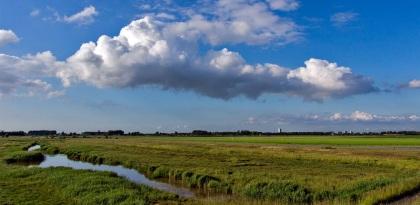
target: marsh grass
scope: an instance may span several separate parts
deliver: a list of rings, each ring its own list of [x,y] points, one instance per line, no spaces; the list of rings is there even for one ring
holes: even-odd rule
[[[0,194],[0,201],[5,202],[15,202],[11,204],[20,204],[24,202],[23,199],[28,200],[25,202],[36,201],[41,204],[44,203],[38,198],[49,196],[58,200],[55,204],[59,204],[61,202],[69,204],[153,204],[162,201],[176,201],[179,199],[174,195],[154,190],[145,186],[138,186],[116,176],[115,174],[107,172],[98,172],[74,170],[66,168],[50,168],[46,169],[35,168],[15,170],[2,176],[8,179],[1,183],[13,188],[4,190]],[[26,189],[30,189],[41,196],[32,196],[22,192]],[[50,204],[48,201],[44,204]]]
[[[7,164],[15,164],[13,163],[22,164],[34,164],[42,162],[44,159],[44,155],[40,152],[33,152],[21,151],[17,151],[15,152],[14,152],[5,157],[4,160]]]
[[[365,196],[360,202],[360,204],[384,204],[398,200],[413,195],[420,193],[420,175],[415,177],[405,179],[405,178],[398,181],[394,183],[389,186],[381,187],[380,189],[376,189],[365,194],[366,198]]]
[[[209,138],[190,141],[184,139],[152,138],[92,139],[79,139],[41,140],[43,152],[67,154],[71,159],[100,164],[120,164],[137,170],[152,178],[168,180],[196,190],[208,193],[222,193],[224,197],[207,197],[184,201],[181,203],[204,204],[299,204],[305,203],[318,204],[374,204],[391,201],[416,191],[420,184],[420,165],[419,161],[420,151],[416,148],[359,147],[321,146],[285,145],[280,146],[217,142],[213,143]],[[75,195],[77,199],[83,196]],[[150,203],[147,199],[144,203]]]
[[[21,162],[36,162],[41,161],[42,152],[33,152],[21,151],[30,147],[26,142],[19,140],[5,142],[3,139],[0,144],[0,159],[6,163],[0,163],[0,204],[101,204],[155,204],[164,202],[166,204],[178,204],[183,201],[176,195],[155,190],[146,186],[134,184],[110,172],[97,172],[85,170],[75,170],[68,168],[44,168],[29,167],[20,165]],[[17,166],[12,166],[7,163],[19,163]],[[54,150],[50,147],[46,147],[47,150]]]
[[[386,187],[396,182],[396,178],[400,171],[409,176],[413,176],[418,169],[417,158],[412,155],[394,160],[386,158],[391,152],[381,150],[381,153],[365,151],[359,153],[351,148],[343,152],[339,147],[332,148],[323,146],[316,150],[303,150],[299,148],[288,148],[279,150],[251,145],[227,145],[219,144],[211,146],[206,142],[179,142],[176,138],[173,142],[162,140],[142,138],[140,139],[122,139],[121,147],[117,148],[113,147],[111,152],[115,153],[111,156],[104,151],[111,148],[106,141],[95,145],[101,152],[88,146],[60,146],[64,153],[80,155],[79,159],[86,160],[96,160],[102,158],[104,163],[113,163],[118,162],[146,173],[153,178],[168,178],[181,181],[185,186],[196,189],[219,193],[229,194],[262,201],[270,200],[280,203],[321,203],[325,201],[335,202],[339,204],[356,203],[367,197],[366,193]],[[396,161],[400,162],[405,159],[406,164],[395,164]],[[121,157],[115,157],[117,153],[123,155],[125,160]],[[342,152],[347,154],[341,158]],[[129,160],[129,164],[124,162]],[[124,151],[120,151],[123,147]]]
[[[275,200],[287,203],[307,203],[312,202],[312,195],[308,189],[297,184],[290,182],[278,182],[274,181],[268,182],[263,182],[257,181],[248,184],[243,191],[244,195],[252,198],[264,200]]]

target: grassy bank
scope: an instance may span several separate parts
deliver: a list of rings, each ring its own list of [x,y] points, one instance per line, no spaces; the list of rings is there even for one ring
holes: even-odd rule
[[[40,152],[33,152],[21,151],[17,151],[7,155],[4,159],[4,161],[8,164],[15,164],[13,163],[22,164],[33,164],[42,162],[44,159],[44,155]]]
[[[390,201],[404,196],[418,189],[420,185],[420,150],[416,143],[417,138],[407,138],[407,141],[394,144],[389,144],[392,140],[386,138],[388,147],[378,141],[382,137],[353,137],[359,140],[357,146],[351,146],[345,145],[348,141],[332,143],[342,138],[335,137],[322,139],[318,137],[307,139],[306,143],[317,143],[321,145],[306,145],[278,144],[279,138],[250,138],[246,137],[234,138],[225,137],[221,138],[151,137],[142,137],[122,138],[118,139],[93,138],[59,139],[40,139],[45,153],[64,153],[73,159],[97,163],[118,164],[137,169],[152,178],[158,178],[175,182],[187,187],[198,189],[205,193],[212,192],[225,194],[211,197],[185,201],[183,203],[198,204],[286,204],[290,203],[341,204],[373,204]],[[382,146],[365,146],[358,144],[365,139]],[[31,143],[30,139],[22,139],[18,143]],[[8,139],[1,141],[14,144]],[[163,199],[158,197],[151,197],[155,200]],[[291,140],[304,140],[299,137]],[[92,192],[87,188],[84,192]],[[269,139],[276,141],[268,143]],[[324,143],[329,139],[331,143]],[[411,139],[410,146],[406,146]]]

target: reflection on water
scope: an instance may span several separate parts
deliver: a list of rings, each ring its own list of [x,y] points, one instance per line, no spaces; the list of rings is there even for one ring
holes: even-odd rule
[[[189,198],[194,196],[193,192],[185,188],[177,187],[164,183],[151,180],[147,178],[142,174],[135,170],[126,168],[120,165],[119,166],[103,165],[96,165],[91,163],[71,160],[66,155],[60,154],[55,155],[45,155],[45,160],[38,166],[42,168],[55,167],[67,167],[79,170],[107,171],[109,171],[117,174],[118,176],[123,177],[134,183],[145,185],[156,189],[176,194],[180,196]]]
[[[31,152],[32,151],[38,150],[42,147],[39,145],[36,145],[29,147],[27,151]]]

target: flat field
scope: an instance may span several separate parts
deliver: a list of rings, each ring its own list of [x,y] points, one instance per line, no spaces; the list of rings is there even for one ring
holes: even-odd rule
[[[155,137],[114,137],[49,139],[45,138],[14,138],[0,139],[0,204],[39,203],[52,204],[52,202],[74,204],[155,204],[292,204],[378,204],[391,201],[418,193],[420,186],[420,136],[409,137],[401,136],[384,137],[380,136],[293,136],[271,137]],[[199,193],[199,197],[191,199],[180,199],[173,195],[154,190],[144,186],[134,184],[108,173],[79,171],[63,168],[52,168],[44,169],[18,165],[11,165],[3,162],[12,154],[35,142],[41,144],[45,153],[63,153],[74,159],[96,163],[117,164],[136,169],[150,177],[188,187]],[[413,204],[420,202],[413,200]]]
[[[159,140],[180,141],[207,142],[245,143],[270,144],[285,144],[308,145],[360,145],[364,146],[368,145],[397,146],[420,146],[420,136],[414,136],[410,137],[404,136],[394,136],[390,137],[384,136],[320,136],[284,136],[282,137],[162,137],[158,138]]]

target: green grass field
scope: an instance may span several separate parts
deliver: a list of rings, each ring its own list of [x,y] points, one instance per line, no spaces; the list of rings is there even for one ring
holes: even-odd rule
[[[30,203],[35,201],[50,204],[114,204],[152,204],[158,202],[162,204],[297,204],[378,204],[420,189],[420,137],[405,137],[401,136],[385,137],[350,137],[288,136],[284,137],[149,137],[90,138],[59,139],[19,138],[0,139],[0,203],[13,204]],[[130,183],[109,173],[78,171],[62,168],[41,169],[18,165],[9,165],[4,161],[35,141],[43,144],[43,153],[64,153],[74,159],[92,162],[101,162],[107,164],[120,164],[146,173],[148,177],[174,181],[197,191],[214,193],[209,197],[200,197],[193,199],[179,199],[173,195]]]
[[[331,136],[287,136],[283,137],[162,137],[157,140],[184,141],[210,142],[241,143],[247,143],[270,144],[288,144],[311,145],[359,145],[366,146],[371,145],[394,146],[420,146],[420,136],[414,136],[410,137],[404,136],[394,136],[390,137],[384,136],[358,136],[354,137],[348,136],[337,136],[339,137]]]

